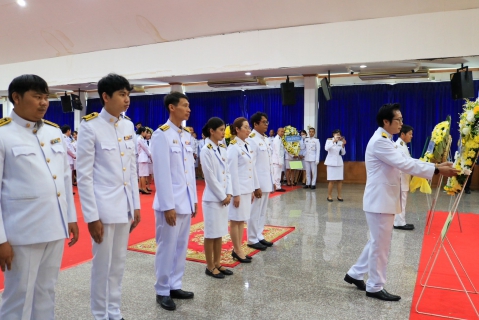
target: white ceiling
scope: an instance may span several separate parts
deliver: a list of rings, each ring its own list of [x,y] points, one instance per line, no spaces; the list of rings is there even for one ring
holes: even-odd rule
[[[350,21],[445,11],[479,8],[479,0],[404,0],[400,1],[370,0],[359,1],[355,0],[244,0],[239,1],[207,0],[198,1],[184,0],[142,0],[128,1],[106,0],[25,0],[27,5],[21,8],[14,0],[0,0],[0,65],[18,62],[50,58],[67,55],[150,44],[245,31],[272,29],[295,26]]]

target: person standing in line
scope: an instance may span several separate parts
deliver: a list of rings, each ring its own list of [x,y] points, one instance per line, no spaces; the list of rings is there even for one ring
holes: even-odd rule
[[[198,167],[195,166],[195,175],[197,179],[204,179],[204,176],[202,171],[201,160],[199,157],[197,160]],[[202,133],[202,139],[198,141],[197,155],[198,154],[200,154],[201,150],[205,144],[205,137]]]
[[[248,242],[247,246],[264,252],[269,247],[273,246],[273,243],[264,239],[263,233],[269,197],[269,193],[274,192],[271,151],[269,140],[265,134],[267,130],[269,122],[266,114],[261,112],[254,113],[250,120],[254,128],[247,141],[251,148],[253,155],[253,160],[258,178],[258,184],[255,185],[254,198],[251,208],[250,217],[248,221]]]
[[[157,249],[155,258],[156,280],[155,287],[157,303],[166,310],[176,310],[176,305],[172,299],[190,299],[194,298],[194,293],[182,290],[182,278],[184,273],[186,256],[191,220],[197,213],[197,197],[193,151],[191,143],[191,134],[181,126],[182,121],[188,121],[191,112],[187,96],[179,92],[172,92],[164,97],[164,105],[170,115],[168,121],[157,129],[152,136],[152,155],[156,192],[153,207],[155,211],[156,225],[156,237]]]
[[[278,128],[276,136],[273,141],[272,152],[273,176],[273,179],[275,187],[275,191],[281,192],[285,192],[286,190],[282,188],[281,183],[281,177],[282,169],[284,164],[285,156],[285,151],[283,143],[282,138],[284,134],[284,128]]]
[[[129,234],[140,223],[140,204],[137,177],[135,149],[136,139],[133,123],[120,115],[129,107],[131,86],[127,79],[117,74],[109,74],[98,81],[98,93],[103,107],[100,113],[93,113],[83,117],[80,127],[77,145],[77,164],[78,186],[83,215],[92,239],[92,249],[93,255],[91,275],[91,311],[95,319],[122,319],[120,308],[121,304],[121,287],[125,264]]]
[[[432,179],[433,175],[440,173],[445,177],[456,176],[458,172],[450,162],[437,165],[406,157],[397,149],[395,144],[391,139],[393,134],[399,134],[403,121],[399,103],[390,103],[382,106],[379,110],[376,119],[379,127],[370,139],[366,148],[365,159],[367,178],[363,201],[363,207],[370,233],[369,240],[356,262],[345,275],[344,281],[355,285],[359,290],[366,291],[366,296],[387,301],[397,301],[402,298],[397,295],[391,294],[384,289],[388,259],[395,215],[401,212],[401,194],[400,171],[428,179]],[[367,272],[369,276],[366,284],[363,279]]]
[[[269,137],[268,137],[270,144],[271,148],[273,148],[273,142],[275,138],[275,132],[272,128],[269,132]]]
[[[314,189],[316,188],[317,172],[317,167],[319,163],[320,151],[320,144],[319,139],[315,138],[315,129],[311,127],[309,129],[309,137],[304,140],[306,148],[306,152],[304,162],[305,162],[306,178],[306,185],[302,188],[309,188]]]
[[[148,175],[146,183],[146,189],[149,193],[150,192],[152,191],[150,187],[150,185],[154,178],[153,175],[153,164],[150,156],[148,163]],[[151,137],[153,132],[151,128],[147,128],[147,133],[145,139],[148,149],[151,156]]]
[[[138,136],[137,144],[138,156],[138,161],[139,169],[138,167],[139,185],[139,192],[143,194],[150,194],[152,193],[146,190],[147,186],[147,178],[149,175],[149,163],[151,159],[151,155],[150,150],[146,142],[145,138],[147,134],[147,131],[145,127],[140,127],[136,132]]]
[[[231,179],[227,163],[227,152],[226,145],[220,143],[225,135],[225,125],[222,119],[214,117],[209,119],[201,131],[206,138],[205,144],[200,153],[203,165],[203,169],[206,184],[202,199],[202,206],[204,218],[204,247],[207,266],[204,274],[212,277],[221,279],[228,275],[233,275],[232,271],[221,266],[222,237],[228,233],[228,206],[231,200],[232,192]]]
[[[74,165],[76,158],[76,152],[73,146],[72,147],[71,129],[69,125],[64,125],[60,128],[63,134],[63,139],[65,142],[67,146],[67,155],[69,163],[72,173],[72,186],[75,182],[73,178]],[[74,191],[73,194],[75,194]]]
[[[9,117],[0,118],[0,267],[4,274],[4,288],[0,310],[0,319],[5,320],[30,319],[54,319],[55,303],[55,288],[61,264],[65,240],[74,235],[68,245],[72,246],[77,242],[79,233],[72,191],[71,169],[67,157],[66,144],[58,125],[43,119],[49,105],[48,97],[49,92],[47,83],[41,77],[29,74],[16,77],[10,84],[8,90],[8,98],[14,107]]]
[[[325,145],[325,149],[328,153],[324,163],[327,167],[328,192],[327,201],[332,202],[332,191],[335,183],[337,183],[337,200],[341,202],[344,201],[341,194],[342,190],[342,182],[344,178],[344,166],[342,156],[346,155],[345,147],[346,143],[346,139],[341,136],[341,132],[338,128],[332,132],[333,138],[328,138]]]
[[[246,141],[251,131],[249,124],[246,118],[241,117],[236,119],[231,126],[231,133],[236,136],[230,143],[228,147],[228,166],[231,178],[233,201],[229,204],[230,235],[233,245],[232,258],[244,263],[251,263],[252,257],[245,254],[242,248],[243,240],[244,223],[249,220],[251,208],[251,203],[254,198],[255,185],[259,185],[256,170],[253,161],[253,154],[251,148]]]
[[[78,133],[77,131],[73,131],[71,137],[72,135],[72,141],[71,141],[73,149],[76,155],[77,145],[76,147]],[[73,185],[76,186],[77,186],[76,180],[77,182],[76,171],[77,164],[76,161],[76,157],[73,162],[73,170],[72,175]],[[75,194],[74,192],[73,194]]]
[[[307,133],[304,129],[300,131],[301,138],[300,143],[300,148],[299,159],[301,159],[302,163],[303,170],[301,171],[302,183],[304,185],[306,185],[306,177],[305,164],[306,146],[304,142],[307,137]]]
[[[407,199],[409,191],[409,185],[411,178],[409,174],[401,172],[401,213],[395,215],[394,224],[394,229],[407,230],[414,230],[414,224],[406,224],[406,215],[405,211],[406,209]],[[396,142],[397,148],[407,157],[411,158],[407,144],[412,141],[413,133],[413,129],[411,126],[403,124],[400,131],[399,137]]]

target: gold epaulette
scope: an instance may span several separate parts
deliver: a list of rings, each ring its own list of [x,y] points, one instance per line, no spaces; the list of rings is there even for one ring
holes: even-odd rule
[[[123,119],[124,118],[131,121],[131,118],[127,117],[129,116],[123,115]]]
[[[248,136],[251,138],[255,137],[255,133],[252,133]]]
[[[264,137],[269,137],[265,134],[263,134]]]
[[[208,149],[212,149],[212,145],[210,144],[208,144],[207,147]]]
[[[191,133],[189,129],[186,127],[182,128],[189,133]]]
[[[12,119],[9,117],[5,117],[1,119],[0,120],[0,126],[6,125],[6,124],[10,123]]]
[[[99,116],[98,112],[93,112],[93,113],[83,116],[82,119],[86,120],[84,121],[89,121]]]
[[[327,140],[334,140],[332,138],[328,138]]]
[[[59,125],[56,124],[47,120],[43,120],[44,123],[51,126],[58,128],[60,128]]]
[[[159,126],[159,128],[160,130],[165,131],[169,129],[171,127],[169,125],[165,124],[161,126]]]
[[[226,145],[222,144],[220,144],[219,147],[226,148]]]
[[[237,141],[236,140],[232,140],[231,142],[230,140],[230,145],[233,145],[237,143]]]
[[[383,132],[381,135],[383,137],[387,139],[388,139],[388,135],[387,134]]]

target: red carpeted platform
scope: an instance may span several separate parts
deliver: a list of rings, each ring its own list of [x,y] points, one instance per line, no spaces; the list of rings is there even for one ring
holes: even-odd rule
[[[460,214],[463,232],[460,232],[457,216],[453,220],[447,234],[448,238],[475,286],[479,291],[479,255],[476,248],[479,243],[479,214]],[[444,315],[450,317],[469,319],[478,319],[465,293],[426,287],[418,308],[422,312]],[[429,236],[426,228],[424,237],[415,289],[413,297],[410,315],[410,319],[433,319],[438,317],[420,314],[416,312],[416,305],[423,287],[420,282],[430,256],[436,243],[448,214],[447,212],[436,212]],[[428,286],[444,287],[463,290],[457,278],[446,255],[441,251],[428,282]],[[468,290],[472,290],[472,287],[453,255],[448,244],[444,244],[463,282]],[[479,294],[470,294],[471,298],[479,311]],[[421,281],[424,285],[426,277]]]
[[[65,244],[65,248],[61,268],[64,269],[73,267],[77,265],[92,260],[91,245],[91,239],[88,230],[87,224],[83,222],[78,192],[76,187],[73,188],[76,193],[74,197],[77,213],[80,232],[79,242],[70,248]],[[154,197],[154,192],[150,195],[140,195],[141,207],[141,222],[137,228],[131,233],[129,241],[129,246],[155,237],[155,221],[154,212],[152,208]],[[201,198],[205,185],[204,180],[198,180],[197,185],[199,204],[198,209],[198,213],[192,221],[192,225],[203,221],[203,217],[201,207]],[[4,286],[3,277],[3,272],[0,271],[0,292]],[[287,192],[301,188],[298,186],[292,187],[284,186]],[[272,193],[270,197],[278,196],[285,193]]]

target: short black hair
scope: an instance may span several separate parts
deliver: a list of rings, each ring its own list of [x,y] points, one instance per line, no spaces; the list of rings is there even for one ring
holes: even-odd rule
[[[403,124],[399,134],[400,136],[402,133],[407,134],[408,132],[413,130],[413,127],[408,125]]]
[[[143,124],[141,122],[137,122],[136,124],[135,122],[135,127],[139,125],[141,126]]]
[[[332,132],[332,136],[333,135],[337,133],[339,133],[341,135],[342,134],[340,129],[336,129]]]
[[[253,127],[254,129],[254,124],[259,124],[261,121],[262,117],[266,117],[264,118],[268,119],[268,117],[266,113],[261,112],[257,112],[251,116],[250,120],[251,124]]]
[[[169,94],[167,94],[164,98],[164,105],[168,112],[169,113],[170,112],[169,107],[170,104],[173,104],[175,106],[177,106],[181,98],[188,100],[188,97],[184,94],[180,92],[176,91],[174,91]]]
[[[210,136],[210,129],[216,130],[217,129],[223,125],[225,125],[224,121],[220,118],[216,117],[213,117],[208,120],[208,122],[203,126],[202,131],[202,133],[204,136],[209,138]]]
[[[124,77],[120,75],[111,73],[104,77],[98,82],[97,89],[100,99],[102,105],[104,105],[104,101],[102,95],[105,92],[109,97],[112,97],[114,93],[119,90],[125,89],[130,92],[133,89],[128,80]]]
[[[23,97],[24,93],[31,90],[44,94],[49,94],[49,90],[48,85],[44,79],[36,75],[32,74],[24,74],[13,79],[8,88],[8,98],[12,104],[14,103],[12,95],[16,92]]]
[[[314,127],[309,127],[308,131],[311,130],[313,130],[315,132],[316,131]]]
[[[71,131],[71,127],[68,125],[66,124],[62,126],[61,129],[62,133],[64,134],[68,132],[70,129]]]
[[[300,131],[300,135],[304,133],[305,134],[307,134],[306,129],[305,131],[304,129]]]
[[[147,131],[145,127],[141,127],[137,129],[136,134],[139,135],[146,131]]]
[[[78,134],[78,132],[76,130],[72,132],[72,136],[74,134]]]
[[[379,127],[383,127],[384,125],[383,119],[384,120],[388,120],[391,124],[393,117],[394,119],[394,111],[399,110],[400,110],[401,107],[399,103],[387,103],[389,104],[385,104],[380,108],[376,117],[376,120]]]

